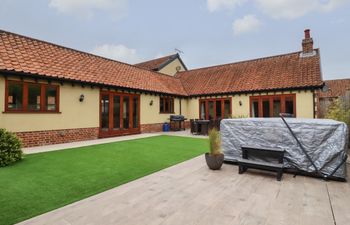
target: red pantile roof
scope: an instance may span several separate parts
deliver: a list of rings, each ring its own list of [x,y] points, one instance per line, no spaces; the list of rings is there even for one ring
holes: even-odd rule
[[[51,78],[75,81],[140,90],[177,95],[200,95],[232,93],[301,88],[319,87],[323,85],[320,68],[320,57],[317,49],[315,56],[301,57],[299,52],[216,66],[180,72],[174,77],[162,74],[127,64],[64,47],[0,30],[0,71],[20,72],[24,75],[36,75]]]
[[[155,59],[151,60],[136,64],[134,65],[140,68],[151,70],[155,70],[156,71],[160,69],[161,67],[174,59],[178,57],[178,54],[174,54],[170,55]]]
[[[33,74],[53,78],[57,78],[106,85],[163,93],[181,95],[187,95],[179,79],[169,76],[143,69],[127,64],[86,53],[27,37],[0,30],[0,70],[7,71],[22,72],[28,74]]]
[[[325,92],[320,91],[319,93],[319,97],[324,98],[332,98],[341,96],[345,95],[346,90],[350,91],[350,79],[338,79],[336,80],[327,80],[326,79],[325,84],[328,88],[329,89]]]
[[[180,72],[176,75],[181,81],[186,91],[190,95],[216,94],[227,93],[233,93],[272,90],[277,90],[299,88],[319,87],[323,85],[320,68],[320,60],[319,51],[315,50],[316,55],[307,57],[300,57],[300,52],[286,54],[263,58],[203,68]]]

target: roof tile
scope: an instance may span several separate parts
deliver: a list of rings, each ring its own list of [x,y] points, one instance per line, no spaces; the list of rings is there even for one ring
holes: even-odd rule
[[[34,39],[4,31],[0,31],[0,69],[19,72],[23,72],[31,74],[40,74],[49,77],[57,77],[79,81],[123,87],[127,87],[135,89],[163,93],[181,95],[186,95],[179,79],[148,70],[138,68],[138,67],[71,49]]]
[[[345,95],[346,90],[347,91],[350,91],[350,79],[339,79],[335,80],[327,80],[326,79],[325,84],[328,88],[329,89],[325,92],[320,91],[319,93],[319,97],[324,98],[332,98],[341,96]]]
[[[307,57],[300,57],[300,52],[293,53],[210,67],[185,71],[177,73],[175,77],[161,74],[150,70],[112,60],[45,42],[4,31],[0,31],[0,70],[23,72],[30,74],[38,74],[44,76],[121,87],[125,87],[140,90],[179,95],[192,95],[217,94],[297,88],[314,87],[320,87],[323,83],[321,75],[319,50],[315,56]],[[162,64],[175,55],[171,55],[143,63],[151,67]]]
[[[309,57],[300,57],[300,52],[298,52],[239,62],[180,72],[175,76],[181,79],[183,85],[187,93],[191,95],[215,94],[228,93],[259,91],[308,87],[321,87],[323,84],[320,68],[320,60],[319,51],[316,49],[317,55]]]

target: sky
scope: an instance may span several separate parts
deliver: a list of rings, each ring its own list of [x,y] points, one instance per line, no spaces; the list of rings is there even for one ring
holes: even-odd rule
[[[181,57],[189,69],[204,67],[293,52],[301,50],[301,42],[306,28],[310,29],[315,48],[320,48],[323,79],[333,79],[350,78],[350,0],[168,0],[31,0],[0,0],[0,29],[16,33],[125,62],[132,64],[151,59],[175,53],[175,49],[182,50]]]

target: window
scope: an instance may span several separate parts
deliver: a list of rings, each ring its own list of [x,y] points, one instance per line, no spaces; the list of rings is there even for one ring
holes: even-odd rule
[[[101,106],[102,104],[101,113],[101,120],[102,118],[101,124],[101,128],[104,129],[108,129],[109,125],[109,95],[103,95],[101,99]]]
[[[46,90],[45,97],[45,102],[46,110],[49,111],[56,111],[57,109],[57,102],[58,90],[58,86],[47,86],[45,92]]]
[[[253,100],[251,104],[252,106],[252,117],[259,117],[259,101],[257,100]]]
[[[39,111],[41,108],[41,85],[39,84],[28,84],[28,99],[27,110],[30,111]]]
[[[160,97],[160,113],[174,113],[174,98],[170,97]]]
[[[7,109],[10,110],[23,110],[23,86],[21,83],[17,82],[8,82],[7,104]]]
[[[6,104],[5,111],[8,112],[58,112],[58,86],[44,84],[23,82],[19,81],[6,81]]]
[[[200,104],[200,119],[205,120],[206,118],[206,103],[205,101],[201,101]]]
[[[121,99],[119,95],[114,95],[113,100],[113,129],[119,129],[120,127],[120,113],[121,105],[120,103]],[[103,97],[102,98],[103,100]]]
[[[139,117],[138,119],[139,116],[138,114],[139,112],[138,106],[139,104],[139,100],[138,96],[134,96],[133,99],[133,128],[138,128],[139,121]]]
[[[220,120],[224,118],[230,118],[231,114],[231,99],[229,98],[221,99],[223,98],[218,98],[214,99],[200,99],[199,102],[199,106],[200,112],[199,117],[200,119],[209,120]]]
[[[296,115],[295,102],[295,94],[288,94],[284,95],[280,95],[260,96],[253,96],[250,98],[251,110],[251,117],[279,117],[280,112],[281,113],[289,113],[294,115],[295,116]]]

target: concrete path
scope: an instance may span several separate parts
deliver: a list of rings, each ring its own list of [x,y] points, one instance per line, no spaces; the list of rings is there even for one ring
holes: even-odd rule
[[[162,135],[181,136],[188,137],[203,138],[207,138],[207,136],[193,135],[191,134],[189,130],[185,130],[187,131],[171,132],[165,132],[149,133],[145,133],[133,135],[121,136],[109,138],[105,138],[85,141],[67,143],[51,145],[41,146],[35,147],[23,148],[23,153],[28,154],[44,152],[60,150],[70,148],[74,148],[93,145],[122,141],[131,140],[156,136]]]
[[[276,174],[252,170],[248,170],[245,174],[239,175],[237,166],[224,164],[222,170],[218,171],[208,170],[203,155],[201,156],[128,183],[88,198],[20,223],[22,225],[110,225],[185,225],[231,225],[240,224],[249,225],[253,224],[266,225],[350,225],[350,183],[332,181],[326,182],[320,179],[301,176],[294,177],[290,174],[285,174],[281,182],[276,181]]]

